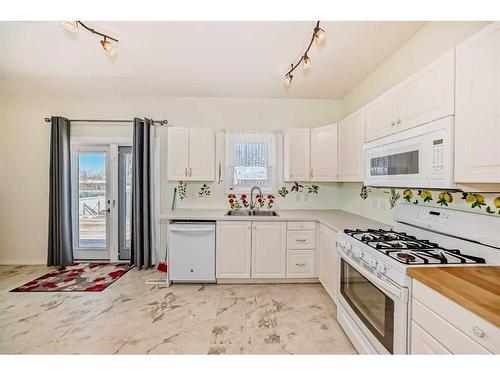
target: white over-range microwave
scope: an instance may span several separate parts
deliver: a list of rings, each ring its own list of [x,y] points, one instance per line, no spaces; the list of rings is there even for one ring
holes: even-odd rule
[[[454,149],[453,134],[454,116],[450,116],[409,129],[365,144],[365,185],[379,187],[455,189],[453,174],[453,157]]]

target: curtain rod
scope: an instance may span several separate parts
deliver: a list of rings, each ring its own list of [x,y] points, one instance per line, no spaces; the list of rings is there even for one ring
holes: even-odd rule
[[[93,120],[75,119],[70,119],[69,122],[78,122],[97,123],[101,122],[108,123],[133,123],[133,120],[99,120],[91,119]],[[163,126],[168,124],[168,120],[164,119],[166,120],[152,120],[152,122],[160,125]],[[44,121],[48,123],[51,122],[51,118],[46,117]]]

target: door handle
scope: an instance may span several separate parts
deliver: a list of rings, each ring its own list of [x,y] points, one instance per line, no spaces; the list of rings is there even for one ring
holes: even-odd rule
[[[395,126],[395,122],[393,120],[390,125],[393,126]]]
[[[401,120],[399,119],[397,119],[396,124],[400,124],[401,122]]]

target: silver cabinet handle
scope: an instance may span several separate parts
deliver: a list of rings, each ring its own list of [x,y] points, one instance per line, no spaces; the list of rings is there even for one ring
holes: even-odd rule
[[[189,171],[189,175],[191,178],[192,174],[192,169],[190,166]]]
[[[302,267],[306,265],[306,263],[296,263],[297,266]]]
[[[311,168],[310,173],[310,178],[313,178],[314,174],[313,172],[313,168]]]
[[[476,336],[481,338],[484,337],[484,333],[482,329],[476,326],[473,326],[472,331],[473,329],[473,332]]]
[[[188,174],[188,169],[186,166],[185,171],[185,175],[187,178]]]
[[[297,239],[294,241],[298,242],[302,242],[300,243],[306,242],[306,239]]]
[[[393,126],[395,126],[395,122],[393,120],[390,125]]]
[[[399,119],[397,119],[396,124],[400,124],[401,122],[401,120]]]

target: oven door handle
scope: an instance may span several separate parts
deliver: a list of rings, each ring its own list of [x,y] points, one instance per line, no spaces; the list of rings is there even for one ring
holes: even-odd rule
[[[376,287],[382,290],[395,299],[405,302],[407,302],[408,298],[408,288],[398,286],[384,276],[384,280],[383,280],[375,276],[366,270],[365,270],[363,266],[352,261],[348,255],[343,252],[344,251],[339,250],[342,259],[343,259],[358,272],[369,281],[373,283]]]

